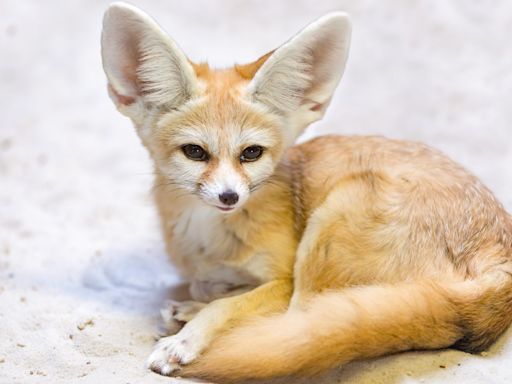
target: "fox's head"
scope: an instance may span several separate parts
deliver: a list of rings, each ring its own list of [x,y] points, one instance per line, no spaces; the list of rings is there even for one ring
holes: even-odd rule
[[[190,61],[172,39],[147,15],[135,7],[122,3],[113,3],[105,13],[102,36],[102,50],[103,66],[108,79],[109,94],[120,112],[131,118],[144,144],[150,152],[158,172],[179,188],[200,198],[203,202],[224,211],[230,211],[243,205],[252,193],[271,176],[285,149],[290,146],[308,125],[322,117],[343,72],[348,53],[350,37],[350,25],[348,17],[342,13],[331,13],[312,23],[283,45],[252,63],[219,70],[210,69],[207,64],[196,64]]]

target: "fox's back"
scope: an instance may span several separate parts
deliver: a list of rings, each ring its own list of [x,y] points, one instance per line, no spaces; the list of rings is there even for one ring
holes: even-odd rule
[[[435,254],[446,268],[454,266],[454,272],[472,273],[470,256],[490,243],[496,243],[508,250],[507,254],[512,255],[512,220],[490,191],[474,176],[462,167],[438,151],[420,143],[387,139],[382,137],[348,136],[329,135],[313,139],[290,149],[282,166],[292,175],[297,210],[304,229],[311,224],[312,215],[317,221],[318,211],[339,212],[336,225],[350,218],[349,226],[343,229],[349,237],[362,236],[367,240],[361,251],[368,254],[387,248],[403,254],[415,255],[415,259],[408,260],[413,264],[422,263],[424,259],[433,259]],[[403,261],[395,267],[385,266],[395,271],[398,279],[402,268],[405,276],[413,270]]]
[[[382,182],[404,192],[416,193],[421,192],[446,194],[476,189],[478,193],[491,198],[491,194],[475,176],[439,151],[417,142],[394,140],[376,136],[349,136],[328,135],[318,137],[291,148],[281,166],[288,169],[296,180],[295,184],[300,186],[300,193],[308,211],[324,200],[331,189],[353,179],[360,179],[376,186]]]

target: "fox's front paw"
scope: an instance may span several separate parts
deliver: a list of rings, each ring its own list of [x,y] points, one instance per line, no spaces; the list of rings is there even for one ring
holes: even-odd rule
[[[202,348],[200,344],[186,332],[181,332],[174,336],[165,337],[160,340],[155,347],[152,353],[147,360],[147,366],[154,372],[167,376],[174,375],[178,375],[182,365],[185,365],[193,361],[199,354]]]

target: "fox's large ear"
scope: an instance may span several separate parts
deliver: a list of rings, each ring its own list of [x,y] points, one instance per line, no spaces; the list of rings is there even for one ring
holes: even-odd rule
[[[337,12],[325,15],[305,28],[290,40],[270,54],[261,58],[264,62],[255,74],[248,88],[249,95],[255,100],[264,104],[281,114],[288,115],[299,120],[298,122],[303,128],[312,122],[321,118],[343,73],[349,50],[351,30],[349,18],[345,13]]]
[[[149,104],[160,108],[171,109],[177,107],[186,101],[195,93],[196,79],[194,71],[186,56],[177,45],[150,17],[140,10],[130,5],[118,2],[111,5],[104,14],[102,36],[101,40],[103,67],[109,81],[109,94],[121,112],[130,115],[130,105],[137,104],[142,100],[145,105]]]

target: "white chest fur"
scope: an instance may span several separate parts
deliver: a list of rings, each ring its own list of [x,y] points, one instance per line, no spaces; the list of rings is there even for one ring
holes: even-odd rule
[[[256,251],[248,259],[242,260],[235,255],[243,250],[245,246],[244,242],[237,232],[226,223],[226,216],[214,208],[199,204],[195,204],[186,207],[176,218],[174,223],[173,248],[178,250],[178,255],[172,255],[175,260],[186,269],[186,274],[191,280],[216,284],[220,283],[230,287],[234,287],[246,285],[257,285],[264,280],[264,268],[261,264],[262,260],[261,253]]]

